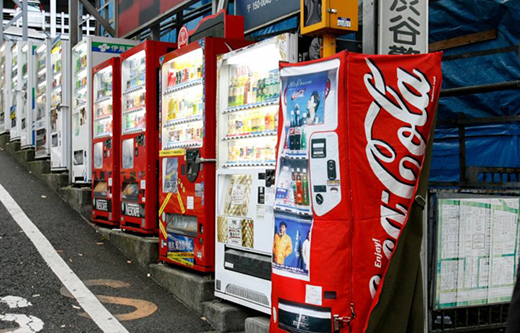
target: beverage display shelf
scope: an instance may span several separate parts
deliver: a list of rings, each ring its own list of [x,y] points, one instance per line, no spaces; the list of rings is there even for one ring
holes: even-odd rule
[[[163,150],[175,149],[180,148],[186,148],[201,147],[202,145],[202,139],[194,141],[188,141],[165,145],[165,146]]]
[[[81,73],[81,76],[84,76],[83,73],[87,74],[86,73],[87,68],[86,66],[78,70],[75,74],[76,76],[80,76]]]
[[[112,135],[112,133],[110,132],[106,132],[96,135],[95,134],[93,138],[96,139],[108,137],[111,137]]]
[[[276,98],[267,100],[262,102],[254,103],[250,104],[246,104],[238,106],[230,107],[226,109],[221,113],[226,114],[227,114],[240,111],[247,110],[264,107],[267,106],[277,105],[279,103],[279,99],[277,96]]]
[[[123,94],[124,95],[125,95],[139,91],[145,88],[145,83],[138,85],[133,87],[127,88]]]
[[[280,153],[280,155],[281,157],[289,159],[298,160],[304,160],[308,159],[307,152],[306,150],[285,150]]]
[[[202,120],[202,115],[200,114],[198,115],[196,115],[188,117],[177,119],[173,119],[166,122],[165,123],[163,126],[166,127],[175,126],[173,125],[183,124],[191,122],[200,121]]]
[[[274,167],[276,163],[275,161],[265,161],[263,162],[228,162],[222,165],[223,168],[228,168],[247,167],[269,167],[273,166]]]
[[[179,84],[176,85],[172,87],[167,88],[166,90],[163,94],[163,96],[169,95],[171,94],[190,87],[196,86],[202,84],[202,78],[198,78],[200,79],[193,80]]]
[[[38,76],[39,76],[44,74],[46,69],[44,66],[43,68],[39,68],[38,70],[38,74],[37,72]]]
[[[99,116],[95,117],[95,119],[93,120],[98,121],[110,118],[112,117],[112,114],[108,114],[108,115]]]
[[[86,104],[86,102],[79,105],[76,105],[74,108],[74,110],[78,110],[84,107],[86,107],[87,102]]]
[[[96,104],[101,103],[108,100],[112,99],[112,95],[108,95],[97,99],[94,103]]]
[[[309,216],[309,217],[313,216],[312,210],[309,206],[309,208],[297,208],[278,204],[277,206],[276,203],[273,209],[276,211],[296,214],[302,216]]]
[[[143,128],[130,128],[132,129],[127,129],[122,131],[123,136],[124,135],[133,134],[143,132],[146,130]]]
[[[226,136],[221,139],[224,141],[233,140],[250,138],[261,137],[273,136],[277,136],[277,131],[265,131],[263,132],[251,133],[235,135],[230,136]]]
[[[60,84],[59,86],[57,86],[53,88],[52,89],[53,94],[54,92],[61,91],[62,86]]]
[[[83,90],[86,90],[87,86],[88,85],[84,85],[75,89],[75,93],[77,93]]]
[[[28,78],[28,74],[24,74],[26,75],[23,75],[22,79],[25,80]]]
[[[60,71],[58,72],[56,72],[52,73],[53,78],[57,76],[62,74],[62,72]]]
[[[141,106],[131,109],[123,111],[122,114],[125,115],[137,112],[146,110],[146,107],[144,106]]]

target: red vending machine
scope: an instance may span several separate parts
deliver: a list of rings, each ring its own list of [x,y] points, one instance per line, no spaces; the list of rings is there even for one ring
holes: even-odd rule
[[[119,225],[120,213],[120,201],[121,195],[120,191],[119,172],[121,125],[121,97],[120,58],[112,58],[93,68],[93,79],[92,138],[92,155],[92,218],[93,222],[115,226]]]
[[[203,272],[210,272],[214,271],[215,253],[215,189],[216,123],[217,55],[251,44],[248,41],[208,37],[199,40],[166,55],[162,67],[162,130],[161,134],[159,202],[160,245],[159,250],[160,260],[171,263],[178,264]],[[243,35],[243,21],[240,17],[236,30]]]
[[[282,93],[279,120],[279,144],[277,152],[274,236],[272,271],[272,301],[271,332],[363,332],[372,307],[377,303],[387,267],[401,230],[406,225],[409,208],[413,200],[425,156],[426,146],[430,136],[441,84],[440,54],[393,56],[363,55],[343,52],[321,60],[296,64],[280,63],[280,72]]]
[[[160,57],[176,48],[176,44],[153,41],[146,41],[121,55],[121,82],[122,86],[121,111],[121,166],[120,171],[121,193],[121,211],[120,224],[122,229],[129,230],[145,234],[157,234],[157,206],[158,138],[158,106],[159,95],[158,76],[160,64]]]

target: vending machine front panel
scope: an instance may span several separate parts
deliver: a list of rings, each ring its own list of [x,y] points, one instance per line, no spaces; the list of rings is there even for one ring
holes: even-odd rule
[[[108,59],[118,56],[138,43],[137,41],[95,36],[87,36],[73,48],[72,57],[73,74],[72,83],[73,108],[72,109],[72,180],[73,184],[86,185],[90,184],[92,176],[91,172],[92,146],[92,94],[88,91],[92,84],[92,71],[93,67]]]
[[[10,96],[12,92],[9,88],[11,84],[11,42],[4,42],[0,48],[0,86],[5,87],[1,93],[0,91],[0,134],[7,133],[9,132],[9,126],[8,115]]]
[[[283,34],[223,55],[219,65],[218,78],[218,113],[216,204],[216,255],[215,272],[216,281],[215,296],[267,313],[270,313],[271,272],[273,205],[275,196],[274,185],[274,169],[277,140],[279,96],[279,61],[296,62],[296,37],[290,34]]]
[[[151,41],[146,41],[124,53],[121,57],[121,87],[122,91],[121,104],[121,167],[120,171],[121,193],[121,213],[120,224],[122,229],[129,230],[145,234],[156,234],[158,230],[157,194],[159,142],[158,127],[158,102],[159,98],[158,75],[160,65],[159,58],[166,53],[176,48],[176,44]]]
[[[200,271],[209,272],[214,271],[214,258],[215,168],[215,147],[216,125],[215,115],[216,101],[216,77],[217,55],[251,43],[244,41],[216,38],[205,38],[165,55],[162,67],[162,107],[160,167],[159,202],[161,209],[159,218],[160,222],[160,260],[176,264]]]
[[[92,176],[93,181],[92,188],[92,222],[114,226],[119,225],[120,215],[120,198],[121,194],[119,174],[121,122],[120,118],[121,114],[120,107],[121,99],[120,58],[112,58],[93,68],[93,103],[92,116],[93,122],[92,135],[93,139]]]
[[[50,61],[49,57],[50,53],[50,40],[47,40],[36,49],[36,66],[37,76],[35,85],[36,95],[36,104],[34,109],[33,118],[35,122],[35,158],[48,158],[50,154],[49,125],[50,116],[49,111],[50,104],[49,97],[49,91]]]
[[[21,138],[20,143],[21,149],[35,148],[35,142],[34,129],[35,127],[34,116],[36,105],[36,89],[35,85],[37,78],[37,72],[36,68],[37,64],[37,57],[36,50],[40,43],[41,42],[29,41],[22,47],[22,56],[26,63],[25,69],[22,69],[22,81],[24,85],[24,91],[22,94],[22,102],[24,106],[22,110],[20,123],[21,127]]]
[[[69,124],[71,107],[69,93],[70,89],[69,80],[71,73],[69,64],[70,60],[69,44],[68,41],[61,40],[61,38],[57,38],[52,42],[50,55],[51,71],[49,80],[50,82],[50,143],[51,165],[51,171],[56,172],[61,172],[69,169],[70,165],[70,161],[71,133]]]

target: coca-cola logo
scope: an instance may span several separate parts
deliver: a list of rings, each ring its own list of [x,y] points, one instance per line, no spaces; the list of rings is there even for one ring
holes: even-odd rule
[[[381,196],[380,222],[386,236],[382,244],[383,253],[388,260],[391,258],[396,242],[406,218],[413,193],[418,179],[422,161],[426,148],[427,135],[429,129],[425,126],[429,121],[428,107],[433,99],[432,86],[426,76],[416,68],[411,73],[401,68],[396,68],[397,80],[397,89],[387,84],[383,73],[371,59],[365,59],[371,73],[364,74],[364,85],[373,99],[369,107],[365,120],[364,127],[367,143],[365,151],[371,170],[384,187]],[[376,128],[375,124],[382,111],[386,112],[401,124],[396,133],[388,133],[390,126],[383,128]],[[373,298],[381,279],[381,275],[377,274],[370,279],[368,287]],[[397,134],[398,141],[382,139]]]
[[[291,99],[294,100],[298,98],[303,97],[305,92],[305,89],[300,89],[300,90],[293,92],[292,96],[291,94]]]

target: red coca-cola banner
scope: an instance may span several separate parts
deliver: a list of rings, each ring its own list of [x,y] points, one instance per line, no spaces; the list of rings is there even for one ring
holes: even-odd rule
[[[307,245],[303,244],[304,278],[282,271],[278,265],[273,265],[271,332],[363,332],[372,309],[377,304],[388,266],[402,230],[406,225],[411,205],[414,199],[425,157],[427,144],[430,137],[442,79],[440,53],[397,56],[341,53],[329,58],[305,63],[281,65],[282,90],[292,82],[306,82],[317,91],[320,98],[311,98],[304,111],[301,102],[296,113],[313,114],[308,108],[324,103],[323,110],[317,109],[316,114],[323,115],[324,122],[300,122],[301,131],[306,133],[307,158],[309,169],[312,213],[311,222]],[[291,126],[295,128],[290,105],[281,105],[277,173],[295,153],[291,148]],[[275,235],[279,238],[278,245],[289,242],[291,228],[303,229],[304,223],[297,224],[275,211]],[[327,93],[322,96],[315,87],[319,81],[320,67],[327,68]],[[292,254],[285,253],[285,267],[290,262],[300,241],[292,239]],[[339,156],[334,158],[328,146],[334,137],[339,138],[336,146]],[[333,203],[337,195],[330,192],[339,188],[341,201]],[[339,70],[334,75],[332,60],[340,63]],[[326,169],[319,169],[320,158],[327,160]],[[318,170],[325,170],[326,176],[315,175]],[[277,180],[277,197],[279,188],[284,189]],[[289,141],[289,148],[284,148],[284,141]],[[286,176],[285,182],[290,185],[290,177]],[[323,184],[316,184],[320,179],[324,179]],[[332,115],[332,110],[336,110],[337,116]],[[330,167],[334,168],[331,179]],[[297,145],[299,155],[302,149]]]
[[[351,54],[349,58],[349,70],[347,80],[348,90],[349,140],[351,161],[360,161],[351,165],[353,216],[354,217],[352,250],[353,270],[352,276],[354,285],[353,302],[356,307],[359,321],[356,326],[361,330],[365,325],[370,309],[376,304],[388,265],[402,229],[406,225],[409,209],[414,198],[425,156],[426,147],[431,134],[442,80],[441,65],[441,53],[405,56],[370,56]]]

